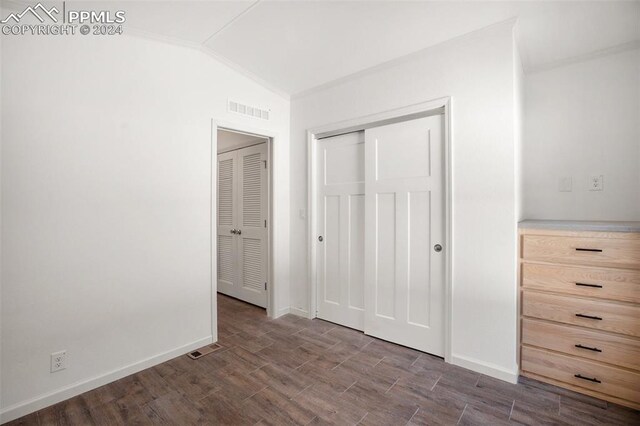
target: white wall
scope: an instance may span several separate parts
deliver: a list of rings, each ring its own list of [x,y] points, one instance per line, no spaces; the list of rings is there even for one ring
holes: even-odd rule
[[[277,308],[289,306],[288,269],[288,170],[289,102],[196,50],[133,37],[13,37],[4,37],[2,48],[2,247],[2,365],[2,421],[7,420],[208,342],[212,339],[211,284],[211,118],[215,118],[278,132],[275,144],[275,209]],[[272,120],[268,122],[225,113],[228,97],[270,107]],[[49,353],[66,349],[69,368],[53,374],[49,372]]]
[[[307,220],[300,218],[299,211],[307,207],[307,165],[306,130],[312,128],[446,96],[452,96],[453,202],[453,294],[452,353],[454,362],[499,377],[514,380],[517,371],[516,358],[516,250],[517,194],[514,178],[516,172],[515,117],[513,22],[498,25],[426,50],[394,65],[384,66],[293,101],[291,107],[291,256],[292,310],[299,312],[308,310]]]
[[[523,162],[524,116],[524,71],[518,46],[514,38],[514,82],[515,124],[516,158],[515,183],[517,196],[516,205],[516,216],[520,222],[524,217],[524,193],[523,189],[524,185],[522,176],[523,174]]]
[[[640,220],[640,50],[636,49],[528,75],[525,80],[525,122],[524,171],[525,217],[533,219],[616,220]],[[604,175],[604,191],[596,192],[587,190],[589,175]],[[572,177],[573,192],[559,192],[558,182],[561,177]]]
[[[3,99],[2,83],[2,77],[3,37],[0,36],[0,410],[3,406],[2,385],[3,381],[2,368],[2,344],[3,340],[2,335],[2,302],[2,270],[3,272],[2,263],[2,211],[1,207],[2,199],[2,190],[1,192],[2,184],[2,136],[3,133],[2,128],[2,104],[1,100]],[[0,16],[4,16],[3,10],[0,6]]]

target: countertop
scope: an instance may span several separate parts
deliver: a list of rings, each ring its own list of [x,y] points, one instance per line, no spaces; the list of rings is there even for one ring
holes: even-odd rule
[[[526,229],[549,229],[556,230],[579,231],[619,232],[640,232],[640,221],[582,221],[560,220],[524,220],[519,223],[519,228]]]

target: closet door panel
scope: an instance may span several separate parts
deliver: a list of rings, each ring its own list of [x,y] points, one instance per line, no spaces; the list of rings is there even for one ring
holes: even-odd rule
[[[375,194],[376,224],[375,228],[376,242],[376,260],[377,268],[376,279],[369,285],[373,285],[374,299],[375,315],[395,320],[396,314],[396,231],[396,195],[392,193]]]
[[[444,245],[444,213],[443,116],[439,115],[369,129],[365,130],[365,284],[365,333],[439,356],[444,356],[444,250],[436,247]]]
[[[267,144],[261,144],[236,151],[238,158],[238,228],[240,232],[237,236],[238,245],[238,253],[240,292],[239,298],[253,304],[267,308],[267,293],[266,289],[267,277],[267,209],[268,205],[267,190]]]
[[[333,322],[363,331],[364,323],[364,148],[363,132],[357,132],[324,139],[318,143],[318,236],[322,236],[322,241],[316,241],[317,245],[318,317]]]
[[[409,323],[426,327],[430,327],[431,293],[431,252],[432,248],[430,244],[432,240],[430,231],[431,203],[429,191],[415,191],[408,194],[408,226],[410,230],[408,237],[409,256],[408,261],[408,306],[407,319]]]
[[[341,197],[337,195],[324,196],[324,226],[325,230],[324,235],[324,256],[325,260],[323,270],[324,274],[324,290],[322,294],[322,301],[329,304],[340,305],[341,301],[341,252],[340,248],[341,244],[340,201]]]
[[[349,196],[349,201],[348,205],[349,211],[349,270],[349,285],[348,304],[350,308],[364,311],[364,220],[365,197],[361,194]]]
[[[236,298],[238,293],[237,254],[237,242],[235,236],[232,232],[236,227],[237,205],[236,177],[237,169],[237,156],[235,151],[218,155],[217,167],[218,171],[217,202],[217,283],[218,291]]]

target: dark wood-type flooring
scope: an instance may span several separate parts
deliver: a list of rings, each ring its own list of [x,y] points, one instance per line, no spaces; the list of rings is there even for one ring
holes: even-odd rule
[[[218,298],[219,318],[219,342],[225,349],[195,361],[182,356],[29,415],[9,424],[71,425],[200,424],[271,424],[275,425],[306,424],[382,425],[469,424],[501,425],[506,423],[591,425],[602,424],[640,424],[639,412],[531,380],[514,385],[445,363],[439,358],[369,337],[359,332],[320,320],[310,320],[290,315],[274,320],[268,320],[263,310],[220,294]]]

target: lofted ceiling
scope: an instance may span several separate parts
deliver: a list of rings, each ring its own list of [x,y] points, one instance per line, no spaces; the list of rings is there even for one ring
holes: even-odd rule
[[[516,34],[525,73],[599,52],[640,45],[640,1],[422,1],[277,1],[269,0],[247,1],[112,1],[66,2],[75,6],[79,4],[91,9],[125,10],[127,14],[126,29],[204,48],[286,95],[301,94],[313,88],[508,19],[519,18]]]

